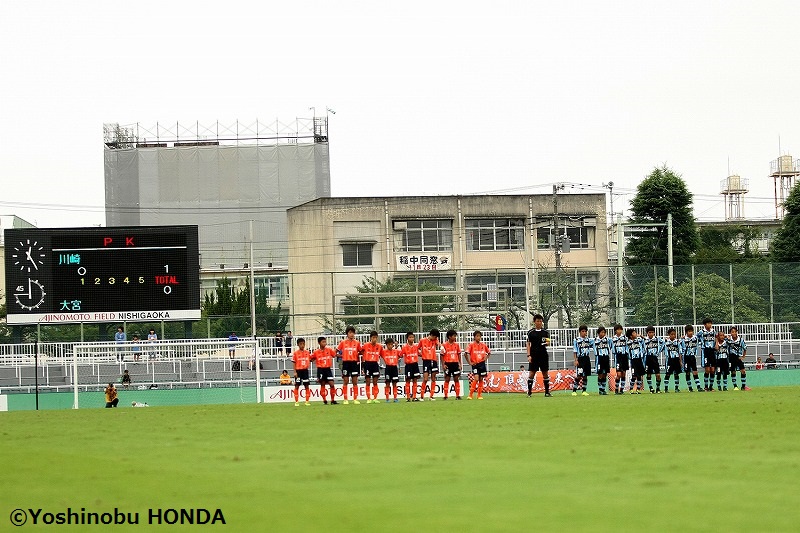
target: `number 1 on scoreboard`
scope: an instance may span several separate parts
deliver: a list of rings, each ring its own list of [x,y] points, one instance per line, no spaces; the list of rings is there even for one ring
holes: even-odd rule
[[[167,273],[169,273],[169,265],[164,265],[165,271]]]

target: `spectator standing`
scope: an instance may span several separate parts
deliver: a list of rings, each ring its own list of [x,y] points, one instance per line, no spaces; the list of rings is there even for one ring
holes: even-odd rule
[[[291,354],[293,338],[292,332],[293,331],[289,330],[283,340],[284,340],[285,355],[288,356]]]
[[[284,340],[281,332],[276,332],[274,339],[274,344],[275,352],[276,356],[280,356],[283,352]],[[285,348],[287,348],[287,355],[291,350],[291,345],[289,345]]]
[[[115,334],[114,339],[118,346],[117,349],[117,362],[124,362],[124,349],[122,346],[127,340],[127,336],[122,326],[119,326]]]
[[[141,352],[140,340],[138,335],[134,335],[132,341],[132,345],[131,349],[134,363],[139,362],[140,358]]]
[[[158,341],[158,336],[155,332],[155,330],[151,328],[148,333],[147,340],[150,345],[150,348],[148,352],[148,357],[153,359],[156,355],[155,343]]]
[[[234,360],[236,352],[236,342],[238,341],[238,337],[233,330],[227,339],[230,341],[229,346],[229,358]]]

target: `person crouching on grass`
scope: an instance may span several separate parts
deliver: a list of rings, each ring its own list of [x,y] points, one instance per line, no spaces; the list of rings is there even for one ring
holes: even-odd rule
[[[119,401],[117,390],[113,383],[109,383],[104,391],[105,397],[105,408],[117,408]]]
[[[461,355],[461,350],[456,340],[457,335],[456,331],[451,329],[447,331],[446,336],[447,340],[442,346],[442,356],[445,368],[444,400],[447,400],[449,395],[449,387],[451,376],[455,382],[456,400],[461,400],[460,380],[461,372],[461,367],[460,363]]]
[[[391,338],[386,340],[386,347],[382,352],[381,356],[385,364],[385,399],[386,403],[390,403],[390,388],[393,395],[393,402],[398,403],[398,393],[399,371],[398,365],[400,356],[400,350],[396,349],[394,339]]]
[[[481,342],[482,335],[480,331],[475,331],[473,335],[473,342],[469,344],[466,352],[469,356],[468,361],[472,368],[472,373],[475,377],[470,384],[470,392],[467,400],[472,400],[477,389],[477,398],[482,401],[483,385],[484,378],[488,375],[486,364],[490,354],[490,351],[487,345]],[[520,370],[524,370],[523,366]]]
[[[295,407],[299,406],[299,388],[301,384],[305,387],[305,405],[310,406],[309,398],[310,400],[309,385],[310,381],[309,376],[309,368],[311,355],[305,348],[305,340],[301,337],[297,342],[298,349],[292,354],[292,362],[294,366],[294,391]]]
[[[317,380],[320,386],[320,391],[324,404],[328,405],[327,394],[327,388],[330,388],[330,404],[334,405],[338,404],[335,400],[336,393],[332,370],[333,365],[333,361],[336,355],[335,351],[327,345],[326,337],[322,336],[317,338],[319,347],[311,355],[311,360],[315,363],[317,371]]]
[[[365,379],[365,385],[367,400],[366,404],[375,403],[379,403],[377,397],[379,390],[378,382],[380,377],[379,361],[383,350],[382,346],[378,341],[378,331],[370,331],[370,341],[362,346],[362,368]]]

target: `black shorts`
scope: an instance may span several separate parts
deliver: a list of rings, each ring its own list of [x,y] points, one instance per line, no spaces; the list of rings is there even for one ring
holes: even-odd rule
[[[376,377],[376,378],[380,376],[380,368],[378,362],[374,361],[365,361],[361,363],[364,376],[372,378],[372,377]]]
[[[406,380],[415,379],[420,377],[420,370],[418,361],[411,363],[406,363],[405,366],[404,372]]]
[[[716,360],[716,367],[718,371],[724,373],[728,373],[730,369],[729,366],[729,361],[727,357],[723,358],[721,358]]]
[[[745,364],[738,356],[729,357],[730,371],[734,372],[738,370],[745,370]]]
[[[472,366],[472,373],[478,376],[482,377],[488,374],[485,360]]]
[[[295,386],[304,385],[308,385],[310,381],[309,374],[309,369],[304,369],[302,370],[296,370],[296,377],[294,381]]]
[[[631,368],[633,376],[642,377],[645,373],[645,367],[644,362],[642,358],[631,358]]]
[[[438,364],[438,360],[431,360],[423,359],[423,373],[428,373],[430,374],[439,372]]]
[[[395,382],[399,381],[399,368],[395,364],[390,366],[386,366],[385,371],[385,380],[387,384],[391,382]]]
[[[587,377],[591,375],[592,373],[590,358],[589,356],[579,356],[578,359],[578,365],[576,369],[577,375],[583,375]]]
[[[650,374],[660,374],[660,366],[659,361],[657,356],[649,355],[646,358],[646,372]]]
[[[544,377],[548,375],[549,369],[549,357],[545,355],[537,355],[531,357],[531,361],[529,364],[529,372],[534,372],[541,371]]]
[[[360,366],[358,361],[342,361],[342,375],[345,377],[351,377],[349,376],[357,377],[360,372]]]
[[[666,374],[674,373],[676,375],[680,374],[682,370],[679,358],[668,358],[666,365]]]
[[[461,369],[459,363],[455,362],[445,362],[445,368],[444,373],[446,377],[452,376],[453,377],[457,377],[461,375]]]
[[[606,355],[604,356],[600,356],[596,357],[596,370],[597,374],[608,374],[610,371],[610,356]]]
[[[630,368],[629,360],[626,354],[623,356],[617,356],[616,364],[615,368],[617,373],[623,373],[627,372]]]
[[[712,368],[716,366],[716,350],[713,348],[703,348],[704,362],[704,367],[710,367]]]
[[[696,356],[692,355],[687,355],[683,357],[684,361],[684,371],[688,373],[689,372],[696,372],[698,370]]]
[[[317,380],[321,382],[322,381],[333,381],[333,373],[331,368],[317,368]]]

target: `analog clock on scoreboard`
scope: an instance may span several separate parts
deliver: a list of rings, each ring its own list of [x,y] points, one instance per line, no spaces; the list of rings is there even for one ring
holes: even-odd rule
[[[7,229],[4,233],[8,324],[183,320],[195,320],[200,318],[198,226],[143,227],[24,229]]]

